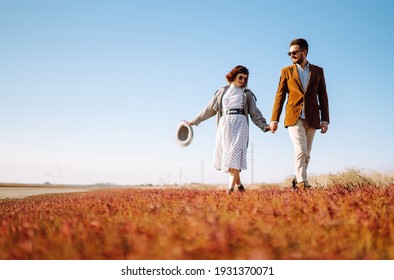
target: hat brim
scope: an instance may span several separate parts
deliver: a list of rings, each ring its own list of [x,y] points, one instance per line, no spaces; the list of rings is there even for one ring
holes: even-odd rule
[[[193,137],[193,130],[191,126],[190,126],[185,122],[181,122],[178,126],[176,130],[176,140],[179,145],[184,147],[189,145],[192,141]]]

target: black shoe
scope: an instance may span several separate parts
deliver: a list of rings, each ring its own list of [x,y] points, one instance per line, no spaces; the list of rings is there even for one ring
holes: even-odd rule
[[[291,187],[292,189],[296,189],[297,187],[297,181],[295,177],[292,181],[292,186]]]
[[[304,190],[311,189],[312,187],[307,181],[303,181],[303,182],[298,183],[295,188],[295,189]]]
[[[245,192],[246,191],[245,187],[241,184],[241,185],[237,187],[240,192]]]
[[[231,189],[227,189],[226,193],[228,194],[232,194],[230,193],[234,192],[234,190],[232,187]]]

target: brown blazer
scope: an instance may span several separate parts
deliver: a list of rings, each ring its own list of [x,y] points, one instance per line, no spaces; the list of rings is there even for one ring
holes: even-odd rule
[[[284,123],[285,127],[295,125],[300,115],[303,106],[305,106],[305,118],[308,126],[318,129],[320,128],[321,121],[329,122],[329,107],[323,68],[319,67],[315,65],[309,64],[310,72],[309,82],[305,92],[304,91],[299,77],[296,64],[283,68],[281,71],[280,79],[274,103],[271,121],[279,121],[280,117],[287,94],[288,94],[288,100],[286,106],[286,110]]]

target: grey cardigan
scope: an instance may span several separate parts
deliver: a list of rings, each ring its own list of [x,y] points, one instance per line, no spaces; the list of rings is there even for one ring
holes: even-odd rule
[[[223,87],[218,89],[215,93],[213,97],[208,104],[192,121],[196,125],[202,122],[215,115],[217,115],[217,127],[222,114],[222,100],[225,93],[229,87],[229,85]],[[243,90],[244,95],[243,108],[249,125],[249,120],[248,116],[249,114],[254,124],[265,132],[268,131],[268,126],[266,120],[256,105],[256,98],[251,90],[247,89]]]

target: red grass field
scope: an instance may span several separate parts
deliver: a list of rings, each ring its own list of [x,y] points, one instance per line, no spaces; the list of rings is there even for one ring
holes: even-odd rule
[[[265,188],[249,190],[244,194],[235,193],[228,197],[222,189],[119,189],[69,194],[44,195],[25,198],[0,200],[0,259],[65,259],[90,260],[105,259],[137,259],[154,260],[158,259],[187,260],[271,259],[276,260],[301,259],[341,259],[394,259],[394,185],[383,187],[372,186],[319,188],[306,191],[295,191],[279,188]]]

